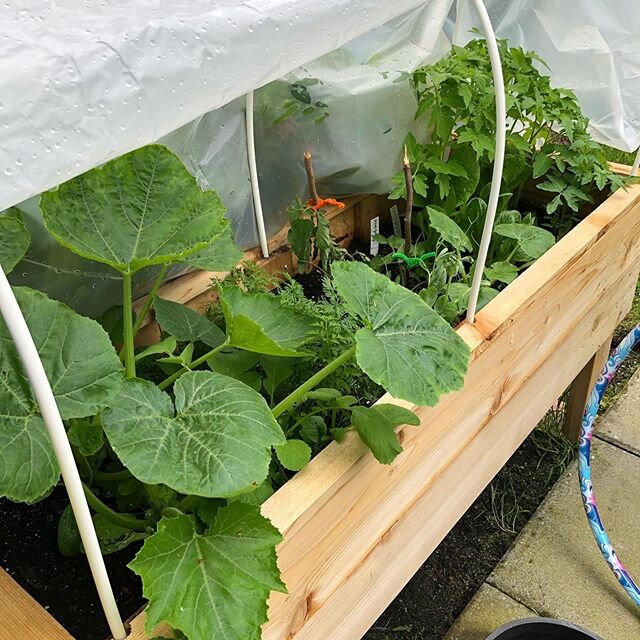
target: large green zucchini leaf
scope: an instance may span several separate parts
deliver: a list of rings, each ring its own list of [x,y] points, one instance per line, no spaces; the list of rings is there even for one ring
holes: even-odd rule
[[[266,479],[271,458],[271,447],[286,443],[285,437],[262,396],[242,382],[218,373],[194,370],[181,376],[174,385],[175,405],[170,396],[148,381],[130,380],[121,386],[117,404],[102,414],[103,425],[110,444],[125,466],[141,481],[150,484],[164,484],[182,493],[210,497],[229,497],[254,489]]]
[[[304,356],[309,354],[299,348],[310,339],[313,327],[309,318],[298,312],[282,307],[277,297],[269,294],[246,294],[237,287],[223,287],[220,293],[220,300],[225,318],[228,337],[232,346],[246,350],[273,356]]]
[[[30,244],[30,235],[23,223],[19,212],[16,208],[12,208],[0,213],[0,267],[7,273],[11,272],[16,265],[22,258],[25,254]]]
[[[14,291],[41,358],[63,419],[78,418],[94,415],[110,404],[123,380],[122,366],[105,330],[93,320],[80,316],[60,302],[51,300],[39,291],[18,287]],[[57,483],[59,471],[49,437],[13,342],[3,321],[0,316],[0,494],[15,501],[34,502],[45,495]]]
[[[285,591],[277,568],[275,546],[281,539],[279,532],[260,514],[259,507],[235,502],[218,510],[204,533],[196,532],[192,518],[185,515],[160,521],[157,532],[146,540],[143,547],[129,566],[142,578],[144,595],[149,601],[145,626],[149,634],[159,622],[165,621],[193,640],[261,640],[261,625],[267,620],[267,598],[272,590]]]
[[[132,273],[145,266],[179,261],[208,246],[224,233],[228,226],[223,205],[215,192],[202,190],[177,156],[163,146],[155,144],[131,152],[77,177],[42,195],[41,206],[46,228],[60,243],[81,256],[107,264],[125,274]]]
[[[394,396],[422,406],[434,406],[442,394],[462,388],[470,353],[467,345],[445,321],[417,295],[376,272],[363,263],[345,262],[333,265],[333,274],[336,288],[351,310],[364,321],[365,327],[356,332],[356,356],[358,364],[371,379],[380,384]]]

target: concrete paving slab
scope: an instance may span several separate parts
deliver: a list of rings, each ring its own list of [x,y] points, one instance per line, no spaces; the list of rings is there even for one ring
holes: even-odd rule
[[[515,544],[489,578],[488,582],[541,615],[564,619],[592,630],[607,640],[640,640],[640,613],[619,585],[600,554],[584,515],[578,484],[576,462],[557,484],[527,525]],[[605,442],[595,440],[592,462],[594,483],[600,512],[616,550],[632,575],[640,578],[640,458]]]
[[[484,640],[499,627],[511,621],[536,616],[535,612],[529,609],[487,583],[484,583],[449,631],[444,640]]]
[[[640,455],[640,370],[638,370],[629,381],[624,391],[602,418],[598,422],[596,426],[596,435],[603,438],[613,444],[618,444],[629,451]]]

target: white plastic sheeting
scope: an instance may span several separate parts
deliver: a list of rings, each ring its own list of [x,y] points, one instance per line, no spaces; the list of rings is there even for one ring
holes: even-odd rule
[[[640,145],[640,3],[632,0],[618,0],[614,2],[591,0],[574,0],[563,2],[556,0],[485,0],[496,35],[529,50],[535,50],[550,66],[554,84],[574,89],[586,115],[590,118],[593,135],[599,141],[627,151],[635,151]],[[468,30],[479,23],[469,0],[461,0],[457,5],[457,19],[453,39],[458,43],[464,43],[474,36]]]
[[[14,0],[3,3],[0,24],[0,76],[2,80],[0,166],[0,209],[10,206],[121,154],[154,141],[198,117],[280,77],[304,63],[335,50],[347,42],[422,4],[423,0],[117,0],[81,3],[76,0]]]
[[[401,168],[402,147],[407,133],[413,126],[417,103],[409,82],[409,74],[422,64],[436,61],[449,50],[450,44],[442,29],[452,1],[433,0],[424,6],[389,22],[333,52],[307,64],[257,92],[255,112],[258,164],[268,232],[277,231],[286,221],[283,211],[293,198],[305,192],[306,176],[302,161],[304,151],[312,152],[320,195],[330,196],[358,193],[382,193],[389,190],[391,176]],[[293,102],[297,110],[287,117],[287,106]]]
[[[389,190],[389,177],[396,171],[405,134],[411,125],[417,104],[409,85],[409,75],[418,65],[438,59],[448,51],[449,41],[441,30],[453,0],[432,0],[373,29],[340,48],[303,65],[256,93],[255,120],[259,172],[268,234],[274,233],[285,223],[284,207],[305,190],[306,180],[302,162],[303,151],[312,150],[321,193],[334,194]],[[216,189],[227,208],[237,242],[244,248],[258,244],[248,171],[243,96],[198,117],[159,139],[179,155],[204,189]],[[35,240],[27,258],[12,274],[12,282],[36,287],[88,314],[97,315],[120,299],[120,280],[109,268],[85,260],[66,251],[44,232],[37,204],[37,195],[19,205]],[[305,105],[295,114],[281,120],[284,102],[291,97],[291,85],[310,80],[318,82],[307,89],[315,101],[328,105],[311,117],[302,113]],[[126,130],[109,132],[104,160],[159,138],[155,133],[174,125],[157,122],[149,140],[130,136]],[[119,114],[104,101],[104,117],[99,117],[100,127],[122,128],[118,118],[126,120],[126,108]],[[270,73],[284,70],[287,64],[267,49],[267,55],[256,58],[256,65],[264,65]],[[368,14],[378,12],[378,3],[370,2],[366,11],[349,2],[349,8],[367,24],[375,23]],[[45,151],[48,162],[42,170],[63,171],[66,154],[53,156]],[[40,167],[35,159],[33,167],[21,164],[22,176],[31,175],[32,185],[36,179],[47,180],[46,174],[30,174]],[[141,295],[153,278],[153,273],[139,274],[134,286]],[[128,101],[132,123],[140,126],[137,102]],[[11,204],[10,179],[0,183],[0,190]],[[69,177],[55,177],[34,190],[40,191]],[[334,15],[341,40],[345,39],[345,25]],[[282,54],[284,45],[271,37],[268,44]],[[315,26],[306,55],[314,56],[319,49],[312,49]],[[161,107],[157,105],[149,113],[149,127]],[[238,78],[234,90],[244,89],[246,78]],[[175,119],[169,102],[162,109]],[[205,93],[217,82],[206,79]],[[82,171],[97,164],[93,161],[82,164]],[[118,141],[118,152],[111,152],[113,140]],[[84,128],[72,140],[81,142]],[[67,172],[69,176],[80,172],[80,166]],[[140,95],[138,84],[129,88]],[[322,122],[316,122],[325,112],[329,114]],[[394,11],[407,3],[396,3]],[[296,34],[295,25],[286,27]]]
[[[3,6],[0,24],[0,72],[3,84],[0,106],[0,209],[25,199],[109,159],[158,139],[178,153],[203,188],[215,188],[228,208],[237,242],[244,248],[257,244],[246,149],[243,94],[254,87],[256,148],[267,230],[272,235],[286,221],[283,210],[306,186],[301,154],[312,151],[321,195],[387,191],[390,177],[400,166],[402,141],[414,124],[416,103],[408,81],[410,71],[445,54],[450,46],[443,27],[458,42],[465,42],[477,18],[463,0],[457,6],[453,0],[289,0],[118,0],[80,5],[76,0],[15,0]],[[551,65],[554,82],[575,89],[599,139],[627,150],[640,145],[640,5],[627,0],[618,3],[485,0],[498,35],[540,53]],[[43,232],[36,197],[20,205],[34,236],[34,247],[12,276],[13,283],[36,286],[86,313],[97,314],[120,299],[119,280],[109,269],[71,255]],[[142,294],[153,274],[135,283]]]

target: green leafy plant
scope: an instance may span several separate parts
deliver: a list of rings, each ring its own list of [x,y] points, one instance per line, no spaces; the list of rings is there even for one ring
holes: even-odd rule
[[[575,95],[569,90],[552,86],[549,77],[541,74],[536,65],[549,68],[540,57],[500,40],[499,45],[504,74],[509,126],[507,133],[503,190],[511,193],[510,206],[516,209],[524,183],[531,178],[537,180],[537,188],[558,194],[546,205],[547,212],[554,215],[555,226],[566,232],[566,211],[578,212],[582,202],[593,202],[592,190],[616,189],[624,184],[622,178],[609,170],[605,152],[588,134],[588,120],[582,113]],[[484,40],[472,40],[464,47],[453,46],[450,54],[432,65],[417,70],[412,77],[419,104],[416,117],[425,114],[430,130],[430,142],[423,146],[411,135],[407,140],[418,204],[436,204],[451,212],[484,188],[493,157],[495,133],[495,100],[490,63]],[[403,191],[403,178],[398,174],[396,196]]]
[[[342,255],[342,253],[331,236],[329,228],[329,223],[322,208],[316,210],[308,204],[303,203],[298,197],[287,209],[287,214],[290,226],[287,238],[292,251],[298,259],[298,272],[303,273],[314,263],[319,262],[324,272],[328,271],[331,262]]]
[[[279,124],[293,117],[298,116],[305,120],[309,120],[315,124],[320,124],[330,116],[328,105],[325,103],[312,97],[310,88],[322,83],[316,78],[304,78],[288,86],[289,97],[282,102],[280,112],[273,122],[273,124]]]
[[[291,250],[298,259],[298,273],[304,273],[310,266],[319,261],[324,271],[328,273],[331,262],[344,256],[344,251],[335,242],[330,233],[329,222],[325,214],[325,206],[329,204],[341,208],[346,205],[333,198],[320,198],[317,190],[311,154],[305,151],[304,156],[304,163],[311,199],[305,204],[298,198],[288,207],[287,211],[290,227],[288,234],[288,240]]]
[[[480,242],[490,184],[495,135],[495,97],[490,63],[484,40],[472,40],[464,47],[453,46],[450,54],[432,65],[418,69],[412,77],[418,103],[416,115],[428,124],[428,143],[408,134],[403,171],[394,176],[392,198],[406,197],[418,210],[404,218],[419,230],[415,243],[405,228],[404,245],[399,235],[378,238],[393,250],[372,260],[372,267],[386,271],[402,283],[418,290],[425,301],[452,323],[466,311],[476,252]],[[553,87],[548,77],[537,69],[546,65],[535,53],[509,46],[503,39],[499,44],[504,72],[508,121],[504,174],[494,233],[480,293],[479,308],[554,244],[555,237],[564,235],[576,222],[582,206],[594,202],[594,195],[621,187],[624,180],[609,169],[604,151],[588,135],[588,123],[572,91]],[[523,214],[517,211],[526,182],[551,195],[543,209]]]
[[[308,463],[312,450],[305,440],[322,439],[322,411],[345,410],[344,426],[323,423],[333,438],[354,430],[380,461],[389,464],[402,450],[394,430],[400,425],[419,423],[414,413],[393,405],[359,406],[357,400],[335,389],[323,392],[321,385],[344,366],[356,367],[397,397],[418,404],[436,404],[440,395],[461,387],[469,358],[468,346],[422,299],[360,263],[336,263],[333,268],[333,310],[309,315],[282,296],[246,291],[228,282],[219,287],[221,313],[217,324],[192,310],[156,295],[168,266],[178,262],[224,271],[238,258],[220,200],[214,192],[202,192],[177,157],[163,146],[153,145],[127,154],[41,195],[41,206],[46,228],[64,246],[82,256],[110,265],[122,275],[123,299],[120,331],[113,313],[103,320],[111,335],[98,323],[31,289],[16,287],[15,293],[44,364],[69,435],[103,551],[108,554],[135,542],[144,542],[130,568],[140,576],[148,600],[147,631],[164,620],[185,637],[218,640],[259,640],[270,590],[284,590],[277,567],[275,548],[282,536],[260,512],[259,506],[272,492],[273,467],[295,471]],[[59,472],[44,424],[6,327],[0,320],[0,495],[24,503],[44,499],[59,480]],[[1,213],[0,255],[7,271],[19,261],[29,242],[17,212]],[[290,388],[296,362],[314,362],[310,346],[321,339],[332,340],[319,320],[333,313],[348,318],[349,332],[323,351],[322,361]],[[151,265],[160,270],[139,316],[132,313],[132,276]],[[134,338],[152,307],[163,333],[159,344],[135,349]],[[66,509],[59,523],[58,539],[63,554],[82,551],[71,513]],[[320,410],[296,425],[294,408],[316,400]],[[123,342],[119,354],[113,343]]]

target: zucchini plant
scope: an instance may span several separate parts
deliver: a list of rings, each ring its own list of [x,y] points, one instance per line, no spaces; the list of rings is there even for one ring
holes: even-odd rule
[[[285,589],[278,571],[275,547],[282,536],[260,512],[260,504],[271,493],[267,478],[274,463],[296,470],[308,461],[310,449],[302,440],[286,436],[280,423],[302,402],[332,395],[319,385],[340,367],[350,363],[399,398],[421,405],[434,405],[443,394],[461,387],[469,358],[468,346],[421,298],[360,263],[336,263],[333,268],[334,286],[356,329],[340,352],[272,406],[247,374],[257,357],[269,371],[272,390],[291,361],[314,357],[307,349],[314,334],[311,317],[282,303],[277,295],[247,292],[234,285],[219,288],[224,328],[187,308],[156,296],[169,264],[182,263],[215,271],[230,269],[241,256],[234,244],[222,203],[214,192],[203,192],[175,155],[161,145],[148,146],[106,163],[40,196],[46,230],[61,244],[79,255],[111,266],[122,276],[122,329],[109,335],[97,321],[87,318],[36,290],[18,286],[14,289],[50,381],[69,436],[104,553],[115,551],[135,542],[143,544],[129,567],[141,577],[148,604],[147,631],[165,621],[190,640],[258,640],[266,617],[269,591]],[[0,495],[29,504],[46,498],[61,478],[41,415],[7,330],[0,319]],[[381,462],[388,463],[402,450],[394,430],[398,425],[419,423],[413,412],[390,404],[363,408],[346,401],[350,425]],[[0,214],[0,261],[8,273],[28,249],[29,237],[16,209]],[[132,278],[140,269],[158,268],[156,279],[139,316],[133,313]],[[164,335],[158,344],[136,350],[134,339],[152,305]],[[68,555],[82,551],[71,512],[66,510],[59,524],[60,549]]]

